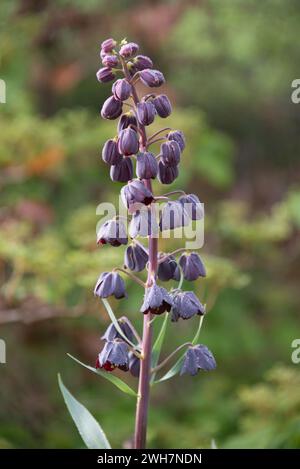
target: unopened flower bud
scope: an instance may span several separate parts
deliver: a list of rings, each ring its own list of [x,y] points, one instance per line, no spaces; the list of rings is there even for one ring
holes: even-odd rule
[[[144,297],[144,301],[140,311],[144,314],[149,314],[147,313],[159,315],[166,311],[170,311],[173,304],[172,298],[171,297],[165,288],[161,287],[154,283],[152,286],[146,289]]]
[[[168,117],[171,113],[172,111],[172,107],[170,102],[167,96],[165,95],[160,95],[156,97],[152,101],[155,107],[157,113],[160,117],[164,118]]]
[[[159,160],[158,167],[158,177],[159,181],[163,184],[171,184],[178,176],[178,167],[176,166],[170,166],[170,167],[165,165],[160,161]]]
[[[109,244],[112,246],[117,247],[121,245],[126,245],[128,241],[126,230],[124,223],[120,220],[113,219],[105,222],[100,228],[97,234],[97,244]]]
[[[156,159],[152,152],[143,152],[145,153],[140,153],[137,155],[136,172],[137,176],[141,179],[155,179],[157,175],[158,171],[158,164]]]
[[[131,159],[126,157],[121,160],[121,162],[115,165],[111,166],[110,171],[110,176],[112,180],[112,181],[119,182],[127,182],[133,178],[133,164]]]
[[[180,196],[179,201],[179,202],[183,204],[186,211],[191,219],[192,220],[201,220],[204,216],[204,209],[198,197],[194,194],[188,194]]]
[[[168,201],[164,206],[161,213],[159,226],[160,226],[161,231],[173,229],[185,226],[190,222],[189,218],[182,205],[177,201]]]
[[[140,71],[141,71],[145,69],[150,69],[153,67],[153,63],[151,59],[149,57],[141,55],[139,55],[135,57],[134,61],[134,65],[135,65],[137,70]]]
[[[116,272],[103,272],[99,277],[96,284],[94,291],[94,295],[102,298],[106,298],[110,296],[114,296],[117,300],[128,296],[126,295],[125,284],[121,276]]]
[[[128,81],[124,78],[125,79],[119,79],[114,83],[112,87],[112,91],[114,95],[115,98],[121,101],[124,101],[128,99],[131,93],[132,89],[132,88]]]
[[[115,55],[104,55],[102,59],[102,62],[105,67],[114,68],[118,66],[119,62],[118,57]]]
[[[122,111],[122,102],[118,100],[113,96],[112,96],[105,100],[105,101],[102,107],[101,114],[103,118],[111,120],[115,119],[121,115]]]
[[[143,84],[150,87],[158,87],[162,85],[165,81],[163,74],[159,71],[158,70],[154,70],[147,68],[149,69],[142,70],[140,73],[140,78]]]
[[[172,140],[176,141],[179,145],[181,150],[181,153],[185,148],[186,144],[185,142],[185,138],[183,132],[179,130],[173,130],[175,131],[170,131],[168,135],[168,140]]]
[[[177,290],[171,294],[172,299],[173,303],[172,312],[171,310],[172,315],[171,320],[174,322],[178,321],[179,318],[186,320],[196,315],[205,315],[205,309],[204,305],[200,303],[194,292],[190,291],[183,291]]]
[[[148,261],[148,253],[145,248],[138,244],[132,244],[127,247],[124,256],[124,263],[126,267],[135,272],[139,272],[143,270],[145,267]]]
[[[185,354],[180,373],[180,375],[189,374],[193,376],[197,374],[199,370],[209,371],[216,368],[216,362],[214,357],[210,350],[204,345],[200,344],[193,346],[189,346]]]
[[[140,369],[140,360],[133,352],[129,352],[129,370],[132,376],[133,376],[137,378],[139,377]]]
[[[121,189],[121,197],[124,204],[127,209],[132,213],[141,207],[141,204],[148,205],[154,200],[153,196],[149,189],[142,182],[138,180],[133,180]]]
[[[120,49],[119,54],[124,58],[130,58],[134,56],[137,52],[139,48],[139,47],[136,43],[130,42],[131,43],[124,44]]]
[[[120,163],[123,157],[122,156],[118,151],[118,145],[116,140],[114,139],[110,139],[105,142],[102,152],[102,157],[103,161],[110,165],[115,165]]]
[[[161,144],[161,160],[164,165],[169,167],[172,166],[176,166],[178,165],[180,161],[180,157],[181,153],[179,145],[176,141],[168,141]]]
[[[105,53],[109,53],[115,48],[116,44],[117,44],[115,40],[111,38],[108,39],[102,42],[101,46],[101,50]]]
[[[193,252],[189,254],[182,254],[179,260],[179,264],[182,270],[185,280],[191,281],[195,281],[199,277],[206,277],[206,272],[205,267],[201,259],[197,253]]]
[[[113,80],[115,77],[116,76],[112,69],[108,67],[104,67],[104,68],[99,69],[96,74],[97,80],[102,83],[105,83]]]
[[[136,127],[137,127],[137,121],[135,116],[133,112],[131,111],[124,113],[120,118],[118,124],[118,133],[132,125]]]
[[[118,146],[119,152],[125,156],[129,156],[137,153],[139,148],[139,144],[138,135],[136,131],[131,128],[126,128],[119,133]]]
[[[137,117],[140,124],[145,125],[150,125],[154,120],[156,112],[156,110],[152,102],[141,102],[137,104]]]
[[[180,280],[180,271],[174,256],[168,256],[165,260],[159,263],[158,268],[158,272],[157,272],[159,280],[164,281],[168,281],[172,279],[178,281]]]

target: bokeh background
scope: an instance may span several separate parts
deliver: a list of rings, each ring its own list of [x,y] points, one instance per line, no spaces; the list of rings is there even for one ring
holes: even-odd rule
[[[196,284],[197,293],[208,302],[209,312],[204,322],[201,339],[215,354],[218,364],[217,371],[192,378],[175,378],[153,389],[149,425],[149,446],[163,448],[210,447],[213,438],[219,448],[300,448],[300,366],[291,362],[291,342],[300,336],[299,302],[300,260],[300,171],[299,146],[300,106],[291,102],[291,81],[299,77],[300,50],[299,41],[300,4],[297,0],[160,1],[82,0],[70,1],[0,0],[0,77],[7,83],[7,104],[0,104],[0,185],[1,189],[0,238],[1,293],[0,300],[0,336],[7,342],[7,365],[0,365],[0,448],[81,448],[83,444],[65,407],[57,385],[57,372],[61,372],[66,385],[101,423],[114,447],[126,445],[133,432],[135,401],[129,396],[123,395],[109,383],[77,365],[66,356],[67,351],[92,365],[100,346],[100,336],[108,322],[105,311],[92,294],[95,281],[100,272],[122,262],[123,249],[97,249],[95,243],[96,207],[101,201],[116,200],[121,185],[110,181],[107,169],[100,157],[102,144],[115,132],[115,122],[105,122],[99,118],[99,108],[111,90],[95,81],[95,73],[100,66],[99,45],[106,37],[127,38],[139,43],[143,52],[154,59],[155,67],[163,71],[167,80],[164,90],[171,96],[175,108],[169,123],[185,132],[188,144],[183,157],[180,176],[172,186],[197,193],[206,207],[205,244],[201,253],[208,269],[208,278]],[[129,300],[113,303],[117,315],[127,314],[141,326],[139,288],[128,282]],[[193,334],[198,321],[169,325],[165,354]]]

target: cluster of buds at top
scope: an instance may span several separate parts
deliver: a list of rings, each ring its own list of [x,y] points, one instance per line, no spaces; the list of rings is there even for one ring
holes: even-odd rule
[[[118,119],[117,134],[105,142],[102,152],[102,159],[110,168],[110,176],[113,181],[126,183],[121,189],[121,198],[132,219],[127,233],[125,225],[121,219],[117,217],[101,226],[97,236],[98,245],[110,244],[115,247],[127,245],[124,258],[125,271],[140,272],[146,268],[152,273],[148,251],[136,238],[140,236],[157,236],[159,232],[185,226],[193,220],[200,220],[204,215],[202,205],[196,195],[175,191],[168,195],[181,194],[177,200],[170,199],[166,193],[162,209],[157,212],[154,206],[157,198],[153,195],[151,181],[156,179],[162,184],[171,184],[177,178],[182,153],[187,145],[182,131],[165,128],[149,137],[146,128],[151,125],[156,118],[166,118],[172,113],[172,107],[167,95],[152,92],[166,82],[161,71],[154,69],[152,60],[148,57],[139,54],[139,46],[135,43],[123,40],[119,45],[114,39],[106,39],[101,46],[100,57],[103,65],[96,74],[99,82],[106,83],[112,81],[111,96],[106,99],[101,110],[101,116],[105,119],[113,120]],[[144,314],[159,315],[170,311],[171,321],[185,320],[197,315],[204,316],[205,307],[192,291],[183,291],[179,288],[168,291],[157,282],[178,281],[182,279],[193,281],[206,276],[206,269],[199,255],[195,252],[183,252],[177,262],[174,253],[158,253],[157,264],[150,283],[145,284],[145,295],[140,311]],[[107,332],[104,337],[105,345],[96,365],[109,371],[117,367],[123,370],[130,369],[130,358],[136,373],[139,367],[135,356],[130,357],[128,345],[121,337]],[[100,275],[95,288],[95,295],[103,299],[113,295],[117,300],[126,297],[125,285],[119,273],[114,272],[105,272]],[[214,359],[204,345],[187,349],[182,372],[193,374],[200,369],[212,369],[215,365]],[[138,80],[152,91],[139,98],[135,86]],[[151,147],[155,144],[161,145],[156,154]],[[128,246],[128,236],[132,240]]]

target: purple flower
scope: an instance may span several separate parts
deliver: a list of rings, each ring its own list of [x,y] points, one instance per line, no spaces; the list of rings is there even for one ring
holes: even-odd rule
[[[167,166],[162,163],[162,161],[159,161],[158,166],[158,178],[161,184],[171,184],[178,176],[178,167],[176,166]]]
[[[127,68],[131,78],[132,77],[138,72],[136,71],[138,71],[136,66],[135,63],[131,62],[127,62]]]
[[[140,369],[140,360],[133,352],[129,352],[129,370],[132,376],[133,376],[137,378],[139,377]]]
[[[120,328],[125,336],[130,342],[134,342],[135,338],[135,336],[131,325],[127,317],[124,316],[117,320],[120,327]],[[101,338],[103,340],[110,342],[116,339],[124,340],[124,339],[120,334],[113,323],[112,322]]]
[[[165,95],[159,95],[153,99],[153,103],[155,107],[157,113],[160,117],[164,118],[168,117],[171,113],[172,111],[172,107],[170,102],[167,96]]]
[[[111,219],[105,222],[100,228],[97,234],[97,244],[109,244],[115,247],[122,245],[126,245],[128,241],[126,230],[124,223],[120,220]]]
[[[156,110],[152,102],[141,102],[137,104],[137,117],[140,124],[145,125],[150,125],[154,120],[156,112]]]
[[[132,89],[132,88],[129,82],[124,78],[125,79],[119,79],[113,84],[112,89],[113,94],[115,98],[121,101],[124,101],[128,99],[131,93]]]
[[[111,166],[110,171],[110,176],[112,180],[112,181],[119,182],[127,182],[133,178],[133,164],[130,158],[126,157],[121,160],[121,162],[113,166]]]
[[[104,55],[103,59],[102,57],[102,62],[105,67],[114,68],[118,66],[119,62],[118,57],[115,55]]]
[[[189,218],[182,205],[177,201],[168,201],[164,206],[161,213],[159,226],[161,231],[173,229],[185,226],[190,222]]]
[[[131,270],[131,271],[138,272],[142,271],[145,267],[148,261],[148,253],[145,248],[138,244],[132,244],[134,245],[129,245],[126,249],[124,257],[124,262],[125,266]]]
[[[110,342],[106,342],[101,352],[98,357],[96,364],[96,368],[102,368],[110,372],[117,368],[121,369],[123,371],[128,371],[129,367],[128,350],[128,345],[123,341],[117,339]]]
[[[193,346],[189,346],[185,354],[183,363],[181,368],[180,375],[189,374],[193,376],[197,374],[199,370],[203,370],[208,371],[212,370],[216,368],[216,362],[214,357],[210,350],[204,345],[201,344]]]
[[[101,114],[101,116],[105,119],[113,120],[120,116],[122,112],[122,102],[118,100],[116,100],[114,96],[111,96],[105,101],[102,107]]]
[[[180,277],[180,271],[174,256],[168,256],[165,260],[159,263],[158,268],[158,278],[162,281],[168,281],[172,279],[178,281],[179,281]]]
[[[110,53],[115,48],[116,44],[117,44],[115,40],[111,38],[109,38],[102,42],[101,47],[101,51],[102,49],[103,53]]]
[[[137,121],[135,116],[132,111],[130,111],[128,112],[123,114],[120,118],[118,124],[118,133],[120,133],[122,129],[123,130],[129,127],[129,126],[133,126],[137,127]]]
[[[126,295],[125,284],[121,276],[116,272],[103,272],[99,277],[95,286],[94,291],[94,295],[102,298],[106,298],[110,296],[114,296],[117,300],[128,296]]]
[[[152,210],[148,210],[146,206],[145,208],[141,210],[134,213],[129,227],[129,233],[131,238],[135,238],[138,236],[145,237],[149,236],[158,237],[158,226],[155,214]]]
[[[182,203],[191,220],[199,220],[203,218],[204,216],[204,210],[202,205],[200,201],[196,195],[192,194],[188,194],[180,196],[179,201],[181,203]]]
[[[161,144],[161,160],[164,165],[169,167],[172,166],[176,166],[178,165],[180,161],[180,157],[181,153],[179,145],[176,141],[168,141]]]
[[[99,69],[96,74],[97,80],[102,83],[105,83],[113,80],[116,76],[112,69],[108,67],[104,67],[104,68]]]
[[[191,281],[195,281],[199,277],[206,277],[206,271],[203,263],[198,254],[193,252],[189,254],[182,254],[179,260],[179,264],[182,270],[185,280]]]
[[[103,161],[110,165],[115,165],[120,163],[122,159],[122,155],[118,152],[118,145],[116,140],[114,139],[110,139],[105,142],[102,152],[102,157]]]
[[[179,144],[181,151],[182,152],[185,148],[186,144],[185,142],[185,138],[183,132],[179,130],[173,130],[175,131],[170,131],[168,135],[168,140],[175,141]]]
[[[173,303],[172,312],[171,310],[172,315],[171,320],[176,323],[180,317],[185,320],[189,319],[195,315],[204,315],[205,311],[205,307],[200,302],[196,296],[192,291],[184,291],[176,290],[171,294]]]
[[[121,47],[119,52],[122,57],[125,58],[130,58],[134,56],[137,52],[139,48],[139,46],[135,43],[132,42],[125,44]]]
[[[153,153],[149,152],[143,152],[145,153],[140,153],[137,155],[136,172],[137,176],[141,179],[155,179],[157,175],[158,171],[158,164],[156,159]]]
[[[149,69],[145,69],[140,72],[140,78],[143,84],[149,87],[158,87],[162,85],[165,81],[163,74],[159,71],[158,70],[154,70],[147,68]]]
[[[144,314],[149,314],[147,313],[158,315],[162,314],[166,311],[170,311],[173,304],[172,299],[166,289],[157,285],[155,282],[151,287],[147,288],[144,297],[144,301],[140,311]]]
[[[133,180],[121,189],[121,197],[124,204],[131,213],[135,212],[139,208],[141,204],[148,205],[154,200],[153,196],[149,189],[142,182],[138,180]]]
[[[151,59],[149,57],[142,55],[137,55],[134,60],[134,64],[137,70],[140,71],[144,70],[145,69],[150,69],[153,67],[153,63]]]
[[[138,153],[139,145],[138,135],[136,131],[131,128],[126,128],[119,133],[118,148],[120,153],[126,156],[127,156]]]

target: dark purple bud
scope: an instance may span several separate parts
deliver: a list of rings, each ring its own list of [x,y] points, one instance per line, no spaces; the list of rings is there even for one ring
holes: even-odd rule
[[[104,68],[99,69],[96,74],[97,80],[102,83],[105,83],[113,80],[116,76],[112,69],[108,67],[104,67]]]
[[[111,120],[115,119],[121,115],[122,111],[122,102],[118,100],[113,96],[111,96],[105,101],[102,107],[101,114],[103,118]]]
[[[114,95],[115,98],[121,101],[124,101],[128,99],[131,93],[132,89],[131,85],[128,82],[125,78],[123,79],[119,79],[114,83],[112,87],[112,91]]]
[[[129,341],[133,343],[135,341],[135,337],[132,326],[131,325],[127,317],[124,316],[119,319],[118,318],[118,323],[123,333]],[[113,323],[112,322],[105,332],[101,339],[110,342],[116,339],[124,340],[125,339],[121,336]]]
[[[140,71],[141,71],[145,69],[150,69],[153,67],[153,63],[151,59],[149,57],[141,55],[139,55],[135,57],[134,61],[134,65],[135,65],[137,70]]]
[[[180,161],[180,157],[181,153],[179,145],[176,141],[168,141],[161,144],[161,160],[164,165],[169,167],[172,166],[176,166],[178,165]]]
[[[151,287],[147,288],[144,297],[144,301],[140,311],[144,314],[149,314],[147,313],[159,315],[166,311],[170,311],[173,304],[171,297],[165,288],[161,287],[154,283]]]
[[[96,284],[94,291],[94,295],[102,298],[106,298],[110,296],[114,296],[117,300],[128,296],[126,295],[125,284],[121,276],[116,272],[103,272],[99,277]]]
[[[185,354],[183,363],[181,368],[180,375],[189,374],[193,376],[197,374],[199,370],[203,370],[208,371],[212,370],[216,368],[216,362],[214,357],[210,350],[204,345],[200,344],[195,346],[189,346]]]
[[[124,204],[127,209],[132,213],[141,208],[141,204],[148,205],[154,200],[153,196],[149,189],[144,185],[144,183],[138,180],[133,180],[121,189],[121,197]]]
[[[121,369],[123,371],[128,371],[129,367],[128,350],[128,345],[123,341],[117,340],[110,342],[106,342],[101,352],[98,357],[98,362],[97,360],[96,368],[102,368],[110,372],[117,368]]]
[[[172,111],[172,107],[170,102],[167,96],[165,95],[159,95],[153,99],[153,103],[157,112],[157,113],[160,117],[164,118],[168,117],[171,113]]]
[[[109,53],[115,48],[116,44],[117,44],[115,40],[111,38],[108,39],[102,42],[101,46],[101,50],[105,53]]]
[[[168,256],[165,260],[159,263],[158,268],[158,278],[162,281],[168,281],[172,279],[178,281],[180,280],[180,271],[176,261],[174,257],[172,256]]]
[[[137,176],[141,179],[155,179],[158,173],[158,164],[156,159],[152,152],[145,152],[144,153],[140,153],[137,155],[136,172]]]
[[[180,202],[176,201],[168,201],[164,206],[161,213],[159,226],[161,231],[173,229],[185,226],[189,224],[190,220],[187,213],[185,211],[183,206]]]
[[[137,121],[135,116],[132,111],[130,111],[128,112],[123,114],[120,118],[118,124],[118,133],[132,125],[136,127],[137,127]]]
[[[136,43],[130,42],[131,43],[124,44],[120,49],[119,54],[124,58],[130,58],[134,56],[137,52],[139,48],[139,47]]]
[[[128,241],[125,224],[120,220],[111,219],[107,221],[102,225],[97,233],[97,244],[102,244],[100,245],[109,244],[113,246],[117,247],[121,245],[126,245]]]
[[[120,163],[123,157],[122,156],[118,151],[118,145],[116,140],[114,139],[110,139],[105,142],[102,152],[102,157],[103,161],[110,165],[115,165]]]
[[[132,160],[126,157],[121,160],[121,162],[113,166],[111,166],[110,171],[110,176],[112,180],[112,181],[119,182],[127,182],[133,178],[133,169],[134,171]]]
[[[177,142],[179,144],[181,151],[182,152],[185,148],[186,144],[185,142],[185,138],[183,132],[179,130],[175,130],[168,133],[168,140],[172,140]]]
[[[145,248],[138,244],[134,244],[128,246],[125,252],[124,259],[124,263],[126,267],[135,272],[139,272],[143,270],[145,267],[148,261],[148,253]]]
[[[203,206],[197,196],[193,194],[185,194],[187,195],[183,195],[179,198],[179,202],[182,203],[185,209],[189,216],[192,220],[201,220],[204,216],[204,211]]]
[[[115,55],[104,55],[102,59],[102,62],[105,67],[114,68],[118,66],[119,62],[118,57]]]
[[[137,378],[139,377],[140,369],[140,360],[133,352],[129,352],[129,370],[132,375],[133,376]]]
[[[142,70],[140,73],[140,78],[143,84],[149,87],[158,87],[162,85],[165,81],[163,74],[159,71],[158,70],[154,70],[147,68],[149,69]]]
[[[189,254],[182,254],[179,260],[179,264],[182,270],[185,280],[191,281],[195,281],[199,277],[206,277],[206,271],[204,265],[202,261],[197,253],[194,252]]]
[[[126,128],[120,132],[119,137],[118,144],[118,148],[120,153],[126,156],[129,156],[137,153],[139,148],[139,144],[138,135],[136,131],[131,128]]]
[[[149,102],[141,102],[137,104],[137,117],[140,124],[145,125],[150,125],[154,120],[156,112],[156,110],[152,102],[148,101]]]
[[[170,167],[165,165],[160,161],[159,160],[158,167],[158,178],[161,184],[171,184],[178,176],[178,167],[176,166],[170,166]]]
[[[171,294],[173,302],[172,313],[171,321],[176,322],[180,318],[185,319],[183,320],[189,319],[195,315],[204,315],[205,311],[205,307],[200,302],[196,296],[192,291],[183,291],[177,290]]]
[[[146,208],[135,213],[134,212],[129,228],[129,233],[131,238],[134,238],[138,236],[145,237],[149,236],[158,237],[159,230],[156,218],[156,214],[151,210]]]

